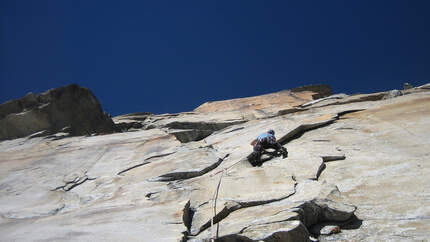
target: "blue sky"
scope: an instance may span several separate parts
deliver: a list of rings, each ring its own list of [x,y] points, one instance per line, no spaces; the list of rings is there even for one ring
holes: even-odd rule
[[[430,82],[430,1],[421,0],[383,1],[310,1],[306,0],[286,1],[112,1],[2,0],[0,6],[0,102],[24,96],[28,92],[39,93],[48,89],[75,83],[91,89],[100,100],[105,110],[113,115],[135,112],[170,113],[191,110],[204,102],[257,95],[291,88],[302,85],[320,83],[329,84],[335,93],[363,93],[402,88],[402,84],[407,81],[416,86]]]

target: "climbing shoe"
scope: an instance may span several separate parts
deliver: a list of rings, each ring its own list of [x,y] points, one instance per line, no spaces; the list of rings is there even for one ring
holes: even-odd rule
[[[283,159],[284,158],[288,157],[288,153],[287,149],[283,147],[281,151],[282,155]]]

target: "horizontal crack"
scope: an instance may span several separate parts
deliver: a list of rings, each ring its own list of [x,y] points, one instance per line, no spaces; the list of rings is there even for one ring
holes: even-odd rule
[[[297,216],[299,215],[295,216],[285,219],[273,221],[268,222],[264,223],[258,223],[247,226],[246,226],[239,232],[240,234],[244,232],[249,228],[253,226],[257,226],[264,225],[280,223],[290,221],[296,220],[300,220],[299,216]],[[282,212],[281,210],[280,212]]]
[[[239,130],[246,129],[243,127],[238,127],[240,128],[236,128],[226,132],[227,133],[231,133]]]
[[[312,130],[320,128],[325,127],[333,123],[337,120],[342,116],[348,113],[356,112],[358,111],[362,111],[362,109],[358,110],[350,110],[339,113],[333,118],[322,122],[310,124],[304,124],[300,125],[282,137],[279,141],[282,145],[284,145],[293,140],[299,138],[305,133]]]
[[[131,167],[125,169],[117,173],[117,175],[120,175],[131,170],[135,168],[140,167],[144,165],[146,165],[150,163],[152,163],[148,161],[148,160],[156,158],[164,157],[175,153],[177,152],[171,152],[169,153],[157,155],[152,156],[148,158],[146,158],[144,162],[138,164]]]
[[[126,170],[123,170],[117,173],[117,175],[120,175],[133,169],[147,164],[152,163],[147,161],[142,163],[141,163],[125,169]]]
[[[229,155],[229,153],[222,158],[219,158],[217,162],[199,171],[193,171],[175,172],[164,174],[158,177],[149,180],[152,181],[171,181],[188,179],[196,177],[201,176],[211,171],[219,166]]]
[[[169,153],[162,154],[158,155],[155,155],[145,159],[146,160],[150,160],[151,159],[163,157],[168,156],[177,152],[171,152]]]

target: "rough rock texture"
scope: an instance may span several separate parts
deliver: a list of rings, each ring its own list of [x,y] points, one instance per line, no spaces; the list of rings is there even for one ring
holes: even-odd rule
[[[22,137],[44,130],[44,134],[52,134],[61,131],[66,128],[66,131],[72,135],[85,135],[93,133],[108,133],[113,132],[116,128],[112,120],[104,113],[98,100],[89,89],[79,87],[78,85],[73,85],[52,89],[36,96],[31,92],[21,99],[6,102],[0,105],[0,140],[11,139]]]
[[[0,142],[0,241],[209,241],[212,237],[220,241],[396,241],[426,241],[430,235],[430,176],[430,142],[430,91],[427,85],[402,91],[403,95],[386,97],[389,92],[357,95],[334,95],[312,101],[312,92],[283,92],[238,100],[222,101],[204,105],[192,112],[157,115],[137,113],[112,118],[118,124],[123,122],[123,132],[100,136],[48,137],[20,138]],[[286,159],[269,153],[263,156],[264,162],[261,167],[253,167],[246,159],[253,149],[249,144],[256,136],[270,128],[274,129],[278,140],[290,151]],[[249,104],[269,98],[256,109]],[[34,99],[30,94],[23,103],[30,106]],[[11,110],[18,104],[10,104],[6,109]],[[283,103],[291,98],[296,101]]]
[[[305,102],[313,100],[315,95],[321,95],[320,93],[316,92],[318,88],[311,88],[312,90],[307,89],[295,92],[288,90],[278,92],[254,97],[241,98],[229,100],[209,102],[203,104],[194,110],[197,112],[215,112],[224,111],[222,112],[231,111],[239,111],[250,117],[258,118],[262,114],[269,114],[274,113],[274,111],[289,109],[293,108]]]

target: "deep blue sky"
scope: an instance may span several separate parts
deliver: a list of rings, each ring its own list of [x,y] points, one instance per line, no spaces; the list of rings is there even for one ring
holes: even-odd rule
[[[374,1],[316,1],[301,0],[293,1],[175,1],[117,1],[1,0],[0,5],[0,103],[10,99],[22,97],[28,92],[38,93],[48,89],[73,83],[90,88],[100,100],[105,110],[113,115],[142,111],[157,113],[189,111],[206,101],[218,100],[257,95],[314,83],[325,83],[331,85],[335,93],[363,93],[402,88],[402,83],[407,81],[416,86],[430,81],[430,0]]]

